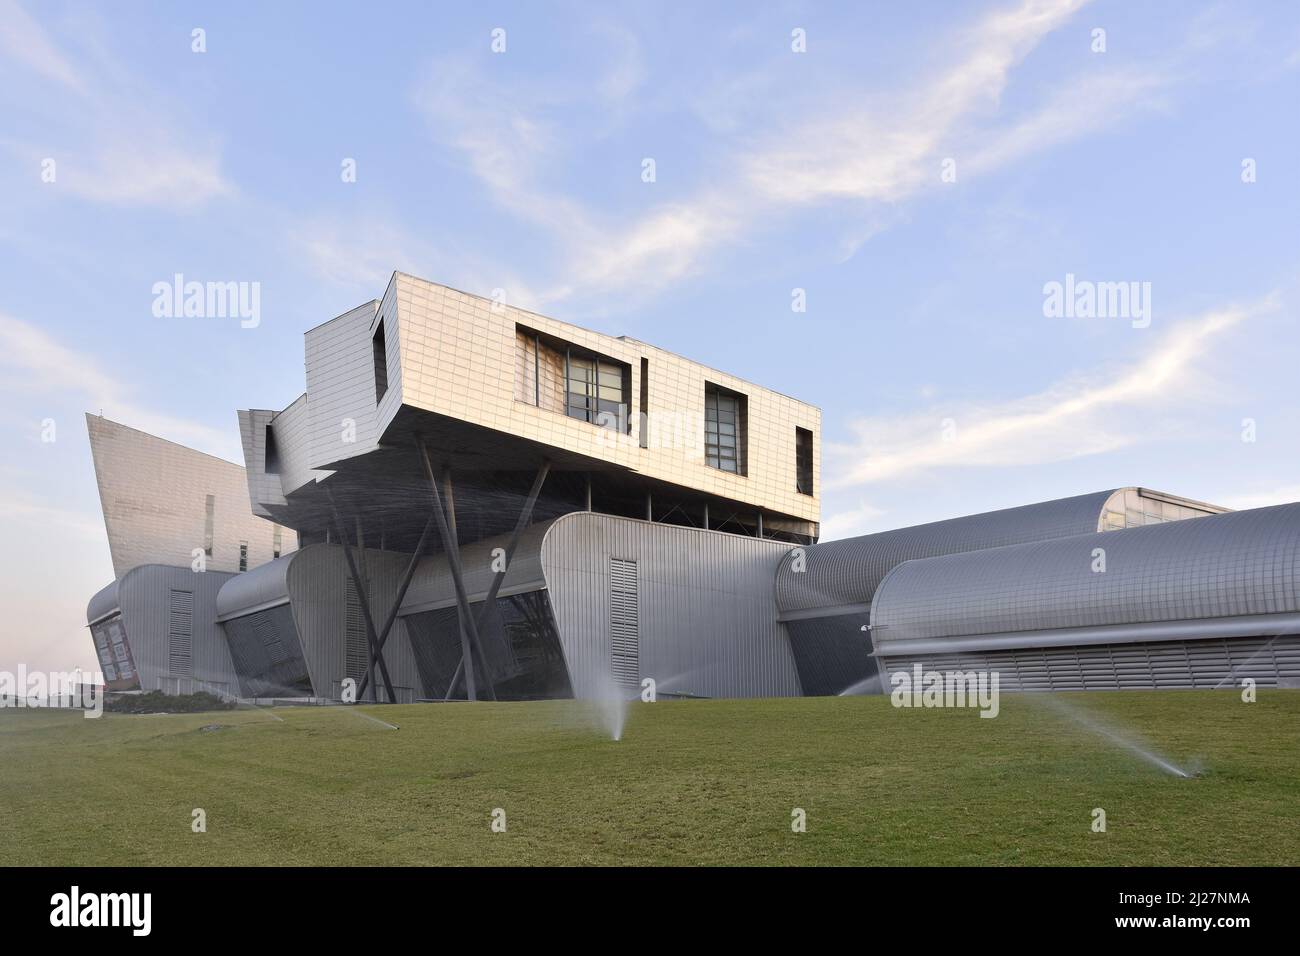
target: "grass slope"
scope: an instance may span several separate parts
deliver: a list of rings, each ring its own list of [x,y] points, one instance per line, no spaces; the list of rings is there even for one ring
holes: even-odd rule
[[[1060,695],[1072,706],[1136,734],[1180,766],[1199,763],[1205,774],[1182,780],[1158,770],[1029,695],[1004,695],[998,719],[980,719],[974,710],[897,710],[884,697],[670,702],[631,705],[624,739],[616,743],[598,733],[586,705],[573,702],[296,709],[159,716],[106,715],[96,721],[53,711],[0,711],[0,864],[1287,864],[1300,863],[1300,691],[1265,691],[1250,705],[1231,692],[1146,692]],[[492,833],[489,816],[497,806],[507,811],[507,833]],[[1107,810],[1108,833],[1090,832],[1094,807]],[[206,809],[208,832],[191,833],[191,810]],[[807,810],[807,833],[790,831],[793,807]],[[362,716],[366,711],[401,727],[396,732]]]

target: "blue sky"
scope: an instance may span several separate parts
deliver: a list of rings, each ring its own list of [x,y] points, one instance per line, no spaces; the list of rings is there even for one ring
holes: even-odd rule
[[[0,464],[0,598],[6,609],[0,665],[92,666],[84,603],[112,576],[81,414],[88,410],[238,461],[237,407],[282,407],[302,392],[302,332],[381,293],[395,267],[482,295],[502,288],[511,302],[606,332],[634,336],[815,403],[823,409],[823,510],[828,538],[1134,483],[1242,508],[1300,499],[1297,299],[1300,295],[1300,9],[1291,3],[1065,2],[862,4],[370,4],[87,4],[0,0],[0,420],[7,453]],[[261,322],[154,317],[152,285],[179,272],[189,279],[261,283]],[[1066,278],[1151,284],[1151,320],[1045,317],[1043,285]],[[807,312],[791,311],[792,289],[806,289]],[[206,52],[193,52],[193,29],[205,30]],[[793,30],[804,30],[807,52],[792,51]],[[344,159],[356,160],[356,182],[341,177]],[[57,440],[41,441],[44,420],[55,421]],[[495,28],[505,30],[505,52],[491,50]],[[642,181],[644,159],[655,160],[655,182]]]

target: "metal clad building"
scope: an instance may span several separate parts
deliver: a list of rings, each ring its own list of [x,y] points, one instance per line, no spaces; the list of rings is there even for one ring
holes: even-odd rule
[[[110,690],[162,691],[173,695],[205,691],[221,696],[235,693],[237,679],[230,653],[217,621],[217,595],[221,587],[236,575],[213,571],[198,573],[185,568],[140,564],[100,591],[88,603],[87,618],[100,667]]]

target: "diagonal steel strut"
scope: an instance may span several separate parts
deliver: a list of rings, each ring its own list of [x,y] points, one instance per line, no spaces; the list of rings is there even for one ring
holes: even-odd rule
[[[431,515],[425,525],[418,542],[400,581],[398,590],[390,611],[378,636],[378,654],[382,652],[395,621],[399,609],[411,582],[419,559],[422,555],[427,538],[436,520]],[[358,698],[365,691],[375,659],[373,656],[370,664],[358,690]]]
[[[330,487],[326,484],[326,491],[337,530],[349,570],[356,588],[367,632],[367,638],[372,654],[378,654],[377,641],[373,620],[370,611],[367,591],[359,574],[348,543],[348,539]],[[378,662],[390,704],[396,700],[386,663],[382,655],[378,655]]]
[[[467,625],[468,636],[462,634],[462,657],[465,667],[465,674],[468,696],[471,701],[477,700],[471,644],[479,650],[480,659],[484,659],[475,619],[471,613],[463,579],[463,573],[459,557],[458,541],[451,536],[438,487],[438,483],[427,448],[422,436],[416,435],[416,440],[430,485],[434,503],[434,513],[448,558],[462,621]]]

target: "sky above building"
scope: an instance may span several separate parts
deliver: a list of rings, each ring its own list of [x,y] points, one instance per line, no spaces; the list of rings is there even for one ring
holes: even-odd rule
[[[240,462],[236,408],[283,408],[303,391],[302,332],[382,293],[394,268],[615,335],[627,334],[821,406],[823,537],[841,537],[1133,483],[1240,508],[1300,499],[1297,302],[1300,298],[1300,8],[1291,3],[1105,2],[658,4],[259,4],[91,4],[0,0],[0,431],[2,668],[93,666],[84,605],[113,576],[82,415],[87,411]],[[256,292],[256,311],[186,318],[158,290],[177,278]]]

